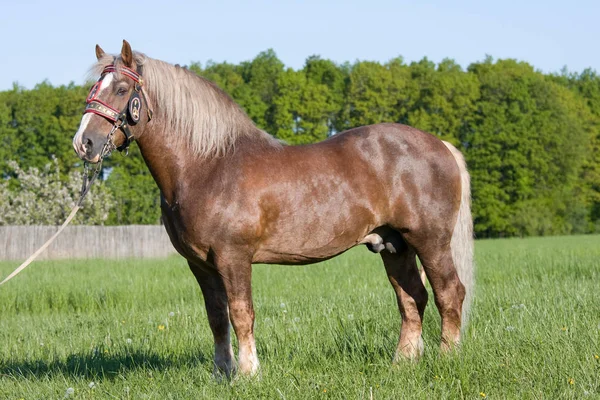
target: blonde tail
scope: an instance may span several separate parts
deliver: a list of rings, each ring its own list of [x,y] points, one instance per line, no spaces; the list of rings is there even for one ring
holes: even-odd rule
[[[451,242],[451,250],[453,259],[459,278],[464,286],[466,291],[465,298],[462,307],[462,329],[466,327],[468,320],[471,303],[472,303],[474,287],[474,247],[473,224],[471,209],[470,177],[462,153],[451,144],[444,141],[444,143],[452,153],[458,165],[461,176],[461,203]]]

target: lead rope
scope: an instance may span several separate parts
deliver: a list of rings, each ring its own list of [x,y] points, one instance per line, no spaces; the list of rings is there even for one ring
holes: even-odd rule
[[[87,162],[84,162],[83,181],[79,199],[64,222],[53,236],[33,254],[0,283],[1,286],[16,276],[29,265],[55,240],[74,217],[81,206],[85,197],[88,193],[92,185],[98,176],[100,174],[104,158],[108,157],[116,147],[115,146],[112,141],[112,137],[115,131],[120,127],[121,123],[115,123],[100,154],[100,160],[94,169],[92,170]]]

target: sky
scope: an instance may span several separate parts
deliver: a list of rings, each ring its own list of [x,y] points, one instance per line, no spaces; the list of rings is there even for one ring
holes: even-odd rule
[[[307,57],[315,55],[338,62],[365,60],[384,62],[401,55],[407,63],[426,57],[436,63],[448,57],[465,67],[490,55],[494,58],[513,58],[528,62],[543,72],[559,72],[565,65],[569,71],[580,72],[589,67],[600,72],[600,1],[508,0],[451,1],[348,0],[342,1],[313,0],[297,1],[272,0],[264,1],[229,1],[225,0],[197,1],[58,1],[0,0],[0,90],[10,90],[15,82],[28,89],[45,80],[54,85],[83,84],[89,68],[95,60],[94,47],[97,42],[108,53],[119,53],[123,39],[127,39],[134,49],[161,60],[184,65],[196,62],[204,64],[208,61],[237,63],[253,59],[259,52],[272,48],[287,67],[301,69]]]

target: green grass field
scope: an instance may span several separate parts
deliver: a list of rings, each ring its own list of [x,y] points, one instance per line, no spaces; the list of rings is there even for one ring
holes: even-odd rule
[[[0,399],[62,399],[67,395],[72,398],[237,398],[322,398],[519,399],[600,398],[600,236],[564,237],[477,241],[476,297],[463,345],[458,353],[444,356],[439,353],[439,317],[431,296],[424,328],[425,354],[421,362],[391,366],[391,359],[398,337],[400,322],[395,299],[379,257],[360,247],[328,262],[305,267],[255,266],[253,279],[257,345],[262,371],[260,380],[237,379],[231,382],[216,382],[212,377],[212,340],[199,289],[182,258],[157,261],[73,261],[37,262],[15,280],[0,288]],[[6,276],[18,263],[0,263],[0,276]]]

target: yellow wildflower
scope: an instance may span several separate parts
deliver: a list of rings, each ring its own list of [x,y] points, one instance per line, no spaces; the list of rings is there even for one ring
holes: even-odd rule
[[[571,385],[574,385],[574,380],[573,378],[569,378],[568,382],[570,386]]]
[[[163,324],[159,324],[161,325],[158,325],[158,330],[162,331],[165,330],[165,326]]]
[[[487,397],[485,393],[484,392],[480,392],[479,394],[481,398],[486,398]]]
[[[596,360],[600,359],[600,356],[597,354],[595,354],[594,357]]]

